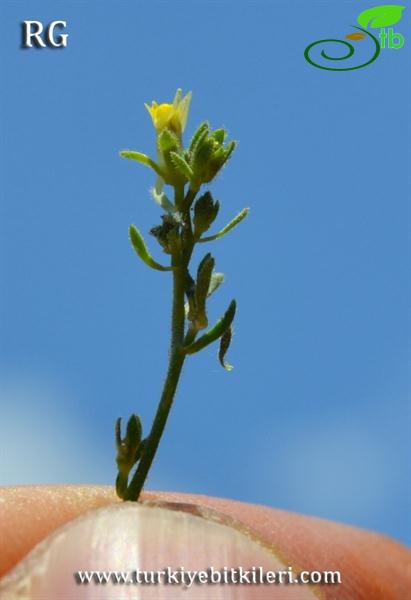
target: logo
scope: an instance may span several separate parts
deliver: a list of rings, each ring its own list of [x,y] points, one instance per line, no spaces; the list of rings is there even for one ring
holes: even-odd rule
[[[350,26],[357,31],[345,35],[345,39],[356,42],[363,40],[369,40],[371,44],[367,44],[367,50],[371,47],[372,57],[359,65],[345,68],[328,66],[322,64],[318,64],[315,60],[320,60],[320,56],[327,61],[343,61],[353,57],[355,50],[354,45],[347,41],[339,39],[324,39],[312,43],[305,49],[304,56],[308,63],[315,67],[326,70],[333,71],[349,71],[365,67],[369,65],[377,59],[380,54],[381,49],[400,49],[404,43],[404,38],[400,33],[396,33],[391,26],[399,22],[402,16],[402,12],[405,7],[398,5],[383,5],[365,10],[359,15],[357,20],[360,27],[353,25]],[[348,50],[345,55],[340,57],[330,56],[322,49],[321,54],[313,60],[312,56],[316,53],[311,51],[316,46],[325,44],[331,43],[345,46]],[[380,29],[379,33],[375,31],[375,35],[367,28]]]
[[[55,30],[64,30],[67,25],[66,21],[53,21],[45,27],[41,21],[33,20],[26,20],[21,24],[22,30],[22,48],[47,48],[66,48],[68,35],[67,33],[55,35]]]

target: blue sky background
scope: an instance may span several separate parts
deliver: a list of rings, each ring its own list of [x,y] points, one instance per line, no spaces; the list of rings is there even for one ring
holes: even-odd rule
[[[14,2],[1,0],[1,78],[1,360],[0,483],[111,483],[115,478],[113,434],[114,419],[138,411],[147,432],[159,397],[167,359],[170,295],[170,276],[147,269],[132,252],[126,233],[131,222],[143,231],[157,259],[164,258],[147,231],[159,221],[159,210],[147,193],[154,180],[148,169],[118,157],[119,149],[130,148],[154,154],[154,134],[143,102],[171,100],[177,87],[194,91],[187,135],[205,118],[215,127],[224,125],[240,144],[232,160],[212,187],[222,204],[217,225],[222,225],[244,206],[251,206],[250,217],[228,236],[210,246],[219,269],[227,274],[226,283],[212,299],[211,317],[217,318],[233,296],[239,301],[230,360],[236,367],[229,375],[217,364],[215,346],[190,359],[147,487],[209,494],[269,505],[371,528],[411,544],[410,505],[409,315],[410,71],[408,8],[394,29],[406,37],[401,50],[383,50],[377,61],[365,68],[343,74],[316,69],[304,60],[303,51],[310,42],[329,37],[344,38],[360,12],[375,5],[367,2],[148,2]],[[69,45],[65,50],[21,50],[19,23],[25,19],[68,20]],[[372,48],[365,39],[356,44],[358,65]]]

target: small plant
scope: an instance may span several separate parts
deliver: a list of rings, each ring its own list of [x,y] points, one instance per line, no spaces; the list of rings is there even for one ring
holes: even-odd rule
[[[121,156],[141,163],[151,168],[157,174],[157,180],[151,191],[152,196],[164,212],[161,216],[161,223],[150,231],[169,258],[169,265],[160,264],[152,257],[139,230],[133,225],[128,229],[131,243],[136,253],[145,264],[158,271],[171,272],[173,279],[171,338],[168,369],[158,408],[149,434],[144,438],[140,418],[134,414],[129,418],[124,439],[121,433],[121,418],[116,421],[116,437],[118,474],[116,481],[116,490],[119,497],[125,500],[138,500],[159,444],[170,410],[186,357],[198,352],[215,341],[220,340],[219,361],[226,370],[233,368],[224,360],[231,341],[232,325],[236,309],[235,299],[231,302],[225,313],[216,324],[208,329],[207,305],[208,299],[224,280],[223,274],[214,271],[215,261],[210,253],[205,254],[198,266],[195,274],[190,271],[190,263],[195,246],[221,238],[246,217],[249,209],[244,209],[220,231],[211,235],[205,235],[217,217],[220,205],[208,190],[198,197],[201,187],[212,181],[232,154],[236,146],[236,141],[226,142],[227,131],[223,128],[212,131],[207,122],[202,123],[195,132],[188,147],[184,147],[182,137],[186,124],[191,97],[191,92],[184,96],[179,88],[172,103],[145,105],[155,126],[158,155],[157,162],[141,152],[126,150],[119,152]],[[174,190],[172,200],[163,191],[166,184]]]

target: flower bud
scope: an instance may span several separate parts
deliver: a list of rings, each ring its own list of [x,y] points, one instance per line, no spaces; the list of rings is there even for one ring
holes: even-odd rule
[[[126,474],[131,470],[135,463],[139,448],[141,444],[142,428],[140,419],[137,415],[133,414],[128,421],[126,429],[126,434],[124,439],[121,438],[121,419],[119,418],[116,423],[116,438],[117,456],[116,461],[120,472]]]
[[[224,141],[226,133],[224,129],[218,129],[208,135],[203,134],[198,140],[193,149],[191,160],[191,167],[193,171],[193,178],[198,185],[210,182],[217,174],[228,159],[236,146],[236,142],[233,141],[228,144],[224,145]]]

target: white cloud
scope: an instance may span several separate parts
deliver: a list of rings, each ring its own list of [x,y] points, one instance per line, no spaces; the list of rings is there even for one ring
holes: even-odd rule
[[[44,378],[22,375],[0,380],[0,405],[2,409],[2,418],[0,422],[0,453],[1,457],[0,484],[5,485],[39,483],[83,482],[89,473],[94,483],[102,469],[102,462],[87,435],[79,416],[75,417],[70,410],[70,397],[62,387]]]

